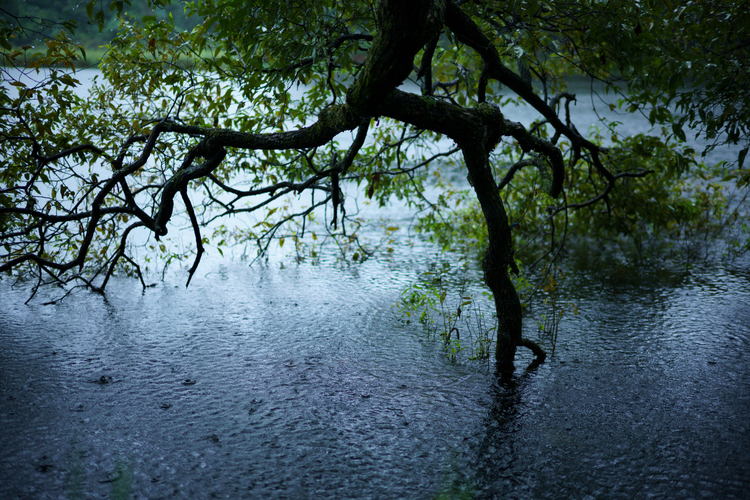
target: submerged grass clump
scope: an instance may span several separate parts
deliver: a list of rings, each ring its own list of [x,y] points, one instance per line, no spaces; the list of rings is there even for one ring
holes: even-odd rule
[[[407,324],[416,321],[423,326],[428,337],[441,342],[448,360],[454,363],[464,360],[471,361],[485,360],[489,363],[497,332],[497,316],[494,309],[493,295],[483,289],[480,271],[471,268],[467,262],[457,268],[447,261],[433,263],[428,270],[420,275],[419,280],[405,289],[399,300],[392,308],[398,319]],[[554,355],[558,340],[559,328],[564,316],[570,312],[579,313],[575,304],[561,300],[559,296],[561,282],[566,278],[561,268],[554,266],[546,266],[533,283],[522,274],[515,278],[515,284],[525,311],[530,314],[532,300],[539,293],[538,309],[535,313],[540,342]]]

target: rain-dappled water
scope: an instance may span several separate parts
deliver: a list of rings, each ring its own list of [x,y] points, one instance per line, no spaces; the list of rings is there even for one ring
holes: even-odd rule
[[[135,280],[114,280],[106,297],[84,292],[44,307],[45,294],[58,298],[58,291],[46,290],[26,306],[30,288],[0,281],[0,498],[492,498],[503,499],[616,498],[749,498],[750,478],[750,274],[746,266],[714,267],[686,272],[616,264],[583,267],[569,272],[559,300],[576,304],[580,314],[564,317],[555,354],[533,372],[523,371],[530,354],[519,351],[515,380],[500,385],[484,362],[449,363],[438,341],[427,337],[418,324],[403,325],[390,310],[402,291],[428,268],[431,252],[405,244],[401,237],[393,257],[357,264],[247,265],[240,262],[206,261],[186,290],[184,269],[143,292]],[[580,130],[597,117],[576,113]],[[526,321],[527,335],[537,338],[533,316]],[[398,215],[406,229],[409,217],[396,210],[385,215]]]
[[[369,261],[357,266],[248,267],[241,264],[220,265],[185,289],[181,281],[164,282],[142,294],[137,283],[119,280],[106,298],[83,292],[52,306],[24,305],[28,290],[12,290],[2,282],[3,305],[0,309],[0,498],[434,498],[442,492],[447,497],[512,498],[746,498],[750,480],[750,272],[715,269],[709,272],[671,273],[620,267],[571,274],[565,298],[576,302],[581,313],[564,321],[556,354],[534,372],[524,372],[525,352],[518,355],[518,376],[512,385],[498,385],[483,363],[449,364],[438,343],[425,337],[418,325],[403,325],[390,313],[390,306],[420,269],[399,263]]]

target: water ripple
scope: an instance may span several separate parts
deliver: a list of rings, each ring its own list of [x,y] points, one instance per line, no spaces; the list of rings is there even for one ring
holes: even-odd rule
[[[750,484],[750,469],[743,457],[748,445],[750,298],[747,273],[717,272],[684,276],[574,275],[563,299],[576,302],[582,314],[565,319],[556,354],[534,372],[520,373],[512,385],[498,385],[479,365],[449,364],[437,343],[425,337],[418,326],[398,324],[388,311],[405,284],[419,274],[420,268],[372,262],[353,269],[343,266],[297,266],[284,269],[221,265],[207,275],[197,277],[189,289],[168,280],[142,294],[132,282],[118,281],[106,300],[92,294],[78,294],[54,306],[24,305],[25,295],[2,284],[3,308],[0,317],[0,423],[4,453],[0,459],[0,496],[10,498],[106,497],[117,481],[127,482],[139,496],[181,498],[215,496],[229,498],[433,498],[440,492],[473,491],[476,498],[629,498],[647,496],[690,497],[699,492],[739,499]],[[529,335],[535,336],[533,311],[527,322]]]

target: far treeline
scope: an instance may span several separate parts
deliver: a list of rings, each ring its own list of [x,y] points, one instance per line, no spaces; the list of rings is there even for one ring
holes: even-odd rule
[[[142,19],[147,16],[166,17],[172,16],[176,28],[188,30],[196,26],[198,20],[189,20],[185,12],[184,2],[175,1],[168,5],[159,5],[145,1],[131,1],[109,2],[82,0],[3,0],[0,4],[0,14],[9,19],[16,18],[25,29],[16,40],[15,44],[37,46],[46,39],[56,36],[61,30],[65,30],[75,42],[83,47],[87,54],[88,63],[95,63],[103,53],[103,47],[107,45],[117,33],[121,23],[119,16],[135,19]]]

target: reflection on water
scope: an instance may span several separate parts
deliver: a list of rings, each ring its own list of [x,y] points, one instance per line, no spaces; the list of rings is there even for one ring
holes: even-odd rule
[[[532,373],[520,372],[512,385],[498,386],[482,365],[450,365],[439,348],[415,327],[398,324],[388,308],[419,270],[399,263],[369,262],[352,268],[302,266],[283,269],[222,265],[184,289],[182,276],[141,293],[136,282],[118,281],[106,300],[93,294],[77,294],[54,306],[22,305],[27,295],[2,283],[0,318],[0,498],[90,498],[133,494],[140,498],[431,498],[472,494],[477,498],[695,498],[700,497],[745,498],[750,481],[748,412],[750,408],[750,273],[724,270],[676,275],[632,269],[574,273],[568,280],[568,299],[577,303],[582,313],[564,322],[556,355]]]

